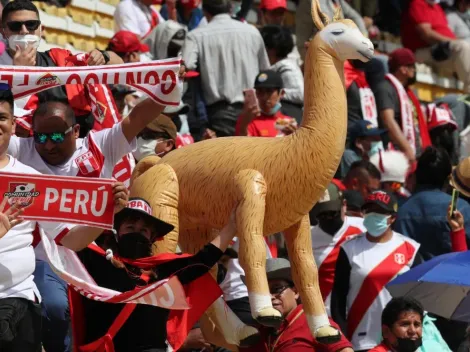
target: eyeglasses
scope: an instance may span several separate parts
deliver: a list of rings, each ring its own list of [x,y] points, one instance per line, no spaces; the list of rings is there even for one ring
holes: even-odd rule
[[[270,294],[278,297],[282,295],[285,291],[286,290],[292,286],[285,285],[287,286],[282,286],[271,288],[270,289]]]
[[[66,135],[72,131],[73,127],[74,126],[70,126],[65,132],[63,132],[43,133],[33,132],[33,135],[35,143],[40,144],[44,144],[46,143],[48,139],[52,142],[56,144],[59,144],[64,142],[65,138]]]
[[[28,31],[34,31],[38,29],[41,24],[41,20],[28,20],[26,21],[11,21],[6,23],[10,31],[15,32],[19,32],[23,26],[24,25]]]

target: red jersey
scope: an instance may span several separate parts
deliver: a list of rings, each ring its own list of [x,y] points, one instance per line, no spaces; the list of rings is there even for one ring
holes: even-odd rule
[[[279,119],[292,119],[291,117],[284,115],[279,111],[271,116],[261,114],[250,122],[247,127],[247,135],[255,137],[276,137],[282,135],[281,131],[276,128],[276,121]],[[240,116],[236,124],[236,135],[240,135]]]
[[[348,347],[352,348],[351,344],[342,334],[340,342],[327,345],[318,343],[312,336],[304,313],[302,305],[299,305],[289,314],[279,329],[275,334],[271,333],[269,328],[260,327],[261,339],[259,344],[245,348],[240,348],[240,351],[247,352],[331,352],[335,352]],[[339,327],[330,319],[331,325],[339,329]]]
[[[391,350],[384,344],[386,343],[381,343],[381,344],[377,346],[370,350],[368,351],[371,352],[391,352]]]
[[[415,27],[419,24],[427,23],[430,24],[433,30],[442,35],[455,40],[455,35],[449,27],[445,13],[438,3],[431,4],[424,0],[411,0],[409,7],[402,15],[401,28],[403,46],[413,51],[430,46],[430,44],[421,39]]]

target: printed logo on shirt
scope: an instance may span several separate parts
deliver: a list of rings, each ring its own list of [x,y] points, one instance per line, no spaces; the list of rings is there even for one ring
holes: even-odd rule
[[[401,265],[405,264],[406,260],[405,259],[405,255],[401,253],[395,253],[394,258],[396,263]]]
[[[11,205],[17,203],[23,207],[27,207],[33,203],[34,198],[39,196],[39,192],[35,192],[35,184],[31,183],[21,183],[11,182],[8,187],[9,191],[4,193],[4,196],[9,196],[8,203]]]
[[[81,155],[74,160],[78,167],[82,175],[86,175],[94,172],[98,170],[99,170],[99,165],[96,159],[92,153],[92,152],[89,151]]]
[[[60,80],[57,76],[50,73],[47,73],[39,78],[36,83],[36,85],[60,85],[62,84]]]

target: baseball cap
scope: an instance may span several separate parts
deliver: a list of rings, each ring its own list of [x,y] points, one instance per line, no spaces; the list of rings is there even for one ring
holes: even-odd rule
[[[362,211],[367,211],[372,205],[378,206],[388,213],[396,213],[398,209],[398,205],[396,197],[391,193],[386,191],[378,190],[380,191],[375,191],[370,194],[365,200],[364,204],[362,207]]]
[[[176,143],[177,134],[177,130],[176,126],[171,119],[167,116],[163,114],[160,114],[156,119],[149,123],[146,127],[151,130],[155,132],[162,132],[168,134],[175,142]]]
[[[359,191],[353,190],[346,190],[343,194],[347,204],[347,209],[355,211],[360,211],[361,209],[364,204],[364,199],[362,195]]]
[[[281,75],[277,72],[272,70],[266,70],[260,72],[255,79],[254,88],[275,88],[279,89],[283,88],[283,83]]]
[[[260,7],[260,9],[262,9],[270,11],[278,8],[287,9],[287,1],[285,0],[261,0]]]
[[[145,44],[141,43],[137,35],[132,32],[123,30],[117,32],[111,39],[108,46],[109,49],[117,53],[125,53],[140,52],[142,53],[149,52],[149,47]]]
[[[438,106],[433,106],[430,110],[430,114],[428,114],[428,119],[427,123],[429,131],[437,127],[448,125],[455,130],[459,128],[457,124],[452,117],[451,111],[447,104],[443,103]]]
[[[129,198],[129,200],[126,207],[116,214],[115,213],[114,219],[115,227],[118,227],[120,223],[128,217],[138,215],[142,216],[145,220],[149,222],[153,225],[157,232],[155,239],[159,238],[164,236],[173,230],[174,226],[164,221],[157,218],[152,215],[152,209],[149,203],[145,199],[134,197],[136,198]]]
[[[350,134],[352,142],[353,141],[358,138],[360,137],[379,136],[386,132],[386,130],[375,127],[374,126],[370,121],[364,120],[359,120],[354,123],[350,129]]]
[[[401,66],[406,66],[413,65],[417,62],[416,61],[414,53],[410,50],[406,48],[400,48],[395,50],[389,55],[388,62],[389,69],[392,73],[394,71]]]
[[[310,215],[316,217],[317,215],[327,211],[340,211],[343,204],[342,199],[342,192],[334,183],[330,183],[324,192],[322,196],[316,204],[312,209]]]

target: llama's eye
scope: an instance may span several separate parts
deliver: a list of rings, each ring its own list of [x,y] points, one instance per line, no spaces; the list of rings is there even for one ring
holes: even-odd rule
[[[336,36],[340,35],[340,34],[344,33],[344,30],[342,29],[336,29],[337,30],[333,30],[331,33]]]

